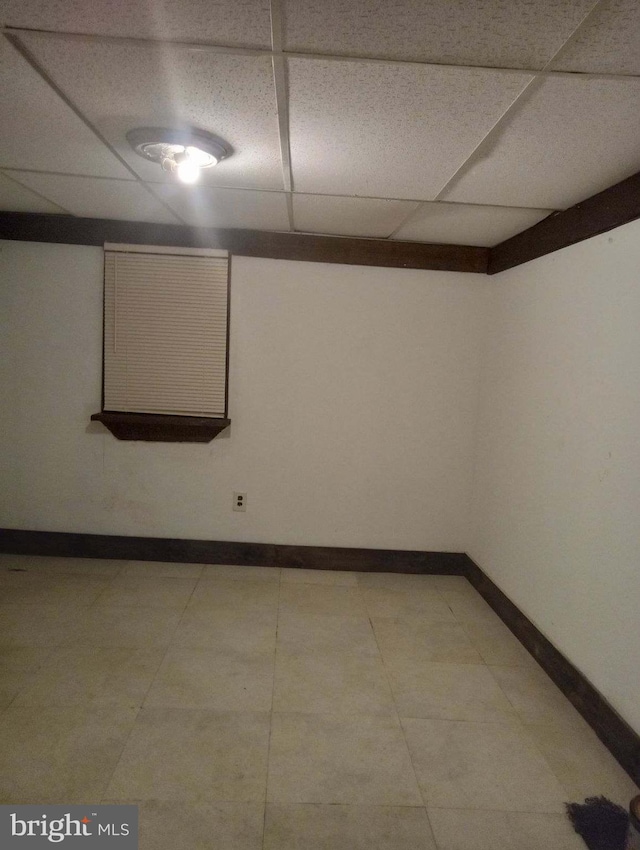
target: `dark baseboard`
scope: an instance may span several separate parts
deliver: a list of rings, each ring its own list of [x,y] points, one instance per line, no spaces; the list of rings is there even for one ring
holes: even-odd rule
[[[458,553],[304,546],[201,540],[101,535],[7,529],[0,529],[0,552],[17,554],[195,563],[229,564],[359,571],[463,575],[466,567],[466,555]]]
[[[578,669],[573,666],[495,584],[471,558],[465,556],[467,566],[465,573],[471,583],[536,660],[594,730],[600,739],[636,784],[640,785],[640,737],[624,720]]]

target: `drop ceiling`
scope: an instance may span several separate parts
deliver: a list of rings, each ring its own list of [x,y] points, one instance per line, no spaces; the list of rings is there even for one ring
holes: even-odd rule
[[[0,0],[0,113],[0,209],[140,221],[492,246],[640,170],[640,3],[636,0],[327,0],[97,0]],[[234,154],[206,173],[197,188],[178,185],[172,176],[133,153],[124,136],[138,126],[197,127],[224,138]]]

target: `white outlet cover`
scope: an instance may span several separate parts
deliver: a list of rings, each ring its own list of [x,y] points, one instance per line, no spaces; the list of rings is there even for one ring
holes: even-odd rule
[[[247,494],[242,492],[233,492],[233,510],[235,511],[246,512],[246,506]]]

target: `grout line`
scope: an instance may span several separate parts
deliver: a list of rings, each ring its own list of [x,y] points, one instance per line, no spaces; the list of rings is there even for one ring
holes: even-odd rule
[[[276,610],[276,629],[273,662],[272,689],[271,706],[269,714],[269,731],[267,751],[264,806],[263,819],[263,832],[261,845],[264,850],[265,844],[268,795],[269,776],[271,749],[271,743],[273,724],[273,710],[275,691],[275,685],[277,654],[279,622],[280,599],[282,584],[282,569],[280,566],[278,580],[278,602]]]
[[[427,811],[427,802],[422,790],[411,752],[393,688],[390,672],[381,649],[373,624],[372,618],[368,610],[364,596],[364,589],[358,580],[358,587],[360,591],[363,605],[367,614],[368,621],[377,647],[379,656],[385,676],[387,684],[395,710],[396,718],[413,773],[415,784],[422,802],[421,808],[423,808],[435,843],[435,839]]]
[[[640,74],[627,74],[601,72],[546,70],[547,63],[541,68],[481,65],[482,64],[460,64],[430,60],[407,59],[379,56],[361,56],[349,54],[335,54],[301,50],[291,51],[281,48],[274,48],[225,45],[211,42],[108,35],[96,33],[79,33],[6,25],[0,29],[5,35],[22,34],[44,38],[100,43],[125,44],[149,48],[164,47],[173,47],[177,49],[232,55],[260,57],[271,57],[276,53],[288,58],[308,60],[401,66],[432,67],[514,74],[575,77],[634,79],[640,78]],[[576,31],[603,0],[599,0],[571,34],[553,58],[574,38]]]

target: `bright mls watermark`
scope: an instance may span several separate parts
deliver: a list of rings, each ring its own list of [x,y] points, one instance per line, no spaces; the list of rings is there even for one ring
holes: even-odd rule
[[[0,850],[36,850],[56,845],[77,850],[95,848],[99,850],[138,850],[138,807],[129,805],[68,806],[60,805],[1,805],[0,810]]]

